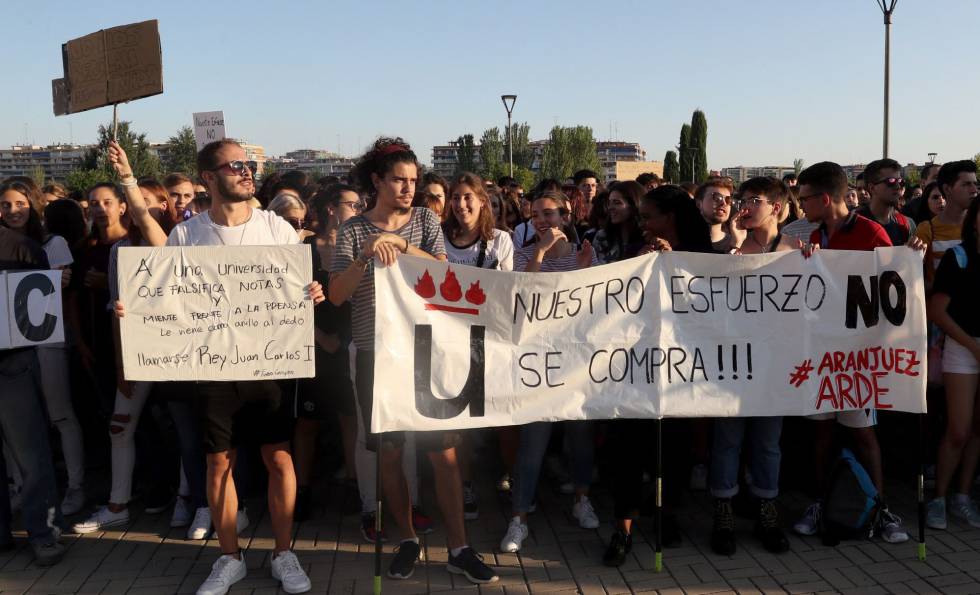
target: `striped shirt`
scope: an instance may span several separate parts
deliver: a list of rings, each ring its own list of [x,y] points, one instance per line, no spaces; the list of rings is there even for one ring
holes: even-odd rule
[[[573,245],[573,248],[567,255],[556,258],[545,258],[541,263],[539,272],[563,272],[577,270],[580,268],[577,261],[577,251]],[[534,255],[536,248],[536,244],[531,244],[515,251],[514,256],[514,266],[513,270],[516,272],[524,272],[528,263],[534,259]],[[591,262],[590,266],[596,266],[601,264],[598,259],[594,249],[590,248],[591,253]]]
[[[435,214],[427,208],[417,207],[412,209],[410,220],[398,230],[387,231],[377,227],[362,215],[351,218],[342,225],[338,232],[336,246],[330,266],[330,273],[341,273],[347,269],[360,252],[370,236],[383,233],[391,233],[407,240],[412,245],[434,256],[446,255],[441,225]],[[353,342],[359,350],[374,351],[375,290],[373,273],[374,263],[373,258],[364,273],[358,286],[351,297],[352,307],[352,330]]]

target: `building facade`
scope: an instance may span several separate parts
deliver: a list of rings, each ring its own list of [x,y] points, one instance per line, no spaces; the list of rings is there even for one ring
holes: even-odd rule
[[[64,181],[70,172],[81,167],[85,153],[91,147],[83,145],[68,145],[63,144],[43,147],[35,145],[26,146],[17,144],[9,149],[0,149],[0,179],[16,175],[31,176],[43,170],[45,180]]]
[[[278,170],[296,170],[303,171],[314,177],[333,176],[344,178],[351,170],[356,163],[355,159],[335,154],[324,150],[308,149],[300,149],[286,153],[280,157],[267,158],[265,164]]]

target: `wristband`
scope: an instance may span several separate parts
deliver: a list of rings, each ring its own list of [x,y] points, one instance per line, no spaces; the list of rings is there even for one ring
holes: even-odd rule
[[[128,178],[123,178],[123,180],[132,180],[130,181],[123,181],[119,184],[125,187],[134,187],[138,186],[138,184],[136,180],[131,176]]]
[[[400,251],[404,254],[407,253],[408,250],[410,245],[409,242],[410,241],[406,238],[404,238],[405,242],[405,246],[403,250]]]

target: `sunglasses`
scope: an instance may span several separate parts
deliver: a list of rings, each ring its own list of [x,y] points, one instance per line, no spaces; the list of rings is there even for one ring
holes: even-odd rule
[[[208,171],[218,171],[222,169],[227,169],[236,175],[242,175],[247,170],[251,171],[248,161],[238,160],[234,160],[218,166]]]
[[[360,201],[341,201],[337,204],[340,206],[345,206],[349,208],[353,211],[362,211],[364,208],[364,203]]]
[[[305,223],[303,219],[292,217],[283,218],[296,230],[301,230],[305,228]]]
[[[877,185],[882,184],[886,184],[891,187],[905,187],[905,182],[903,178],[890,177],[879,180],[873,184]]]
[[[726,204],[731,205],[733,200],[731,196],[727,196],[716,192],[711,194],[710,197],[712,201],[715,205],[719,205]]]

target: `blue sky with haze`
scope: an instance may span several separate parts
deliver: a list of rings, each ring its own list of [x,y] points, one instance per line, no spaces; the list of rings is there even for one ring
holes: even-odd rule
[[[355,155],[379,134],[399,134],[411,142],[425,162],[431,159],[431,145],[507,122],[499,94],[517,93],[515,120],[529,122],[532,138],[545,138],[553,125],[591,125],[597,138],[637,141],[658,161],[676,143],[680,127],[699,106],[708,115],[709,166],[789,164],[798,156],[808,163],[826,159],[847,163],[866,162],[881,155],[883,30],[881,12],[873,0],[650,1],[586,2],[491,1],[343,2],[312,1],[146,2],[4,0],[5,37],[0,100],[0,147],[22,142],[94,141],[96,126],[111,119],[111,108],[58,117],[52,115],[50,81],[62,75],[60,43],[102,28],[153,18],[159,19],[164,57],[164,94],[120,107],[121,116],[155,141],[165,141],[197,111],[224,110],[228,134],[264,145],[271,156],[298,148],[321,148]],[[974,0],[899,0],[892,29],[892,84],[891,155],[902,162],[922,162],[932,150],[942,162],[980,153],[976,112],[980,89],[976,60],[980,3]]]

